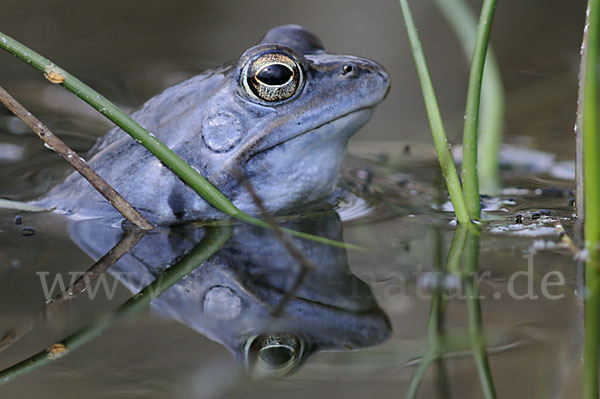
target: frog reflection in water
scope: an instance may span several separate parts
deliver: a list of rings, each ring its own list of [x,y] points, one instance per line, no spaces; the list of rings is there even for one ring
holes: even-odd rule
[[[324,209],[335,188],[349,138],[369,119],[374,106],[384,99],[389,87],[389,75],[376,63],[359,57],[328,54],[316,36],[297,26],[287,25],[270,30],[258,45],[247,50],[238,62],[190,79],[149,100],[133,117],[205,176],[243,211],[257,214],[256,205],[238,179],[237,170],[241,170],[272,214],[287,213],[316,202]],[[358,348],[378,343],[389,337],[390,324],[374,299],[368,286],[350,273],[344,249],[294,238],[293,243],[315,267],[299,280],[301,265],[270,230],[237,224],[229,241],[210,259],[152,303],[155,308],[229,348],[243,364],[257,373],[278,374],[290,372],[317,350]],[[116,128],[95,144],[90,164],[127,199],[156,224],[172,224],[183,221],[223,217],[141,146]],[[78,216],[69,224],[71,238],[90,256],[97,260],[118,241],[123,232],[105,220],[119,217],[109,204],[75,173],[38,202]],[[193,248],[204,236],[205,230],[191,225],[151,232],[109,270],[135,293]],[[330,209],[321,218],[289,220],[285,227],[341,241],[341,225],[338,215]],[[275,319],[272,312],[280,306],[282,312]]]
[[[151,303],[158,312],[184,324],[228,348],[245,368],[254,375],[266,377],[283,376],[296,370],[312,354],[319,351],[356,349],[381,343],[391,335],[389,321],[374,299],[369,287],[350,272],[345,249],[296,238],[290,238],[297,249],[313,267],[304,274],[302,266],[272,231],[244,224],[234,226],[231,238],[216,254]],[[194,248],[206,235],[205,229],[189,224],[160,230],[145,235],[133,249],[108,270],[134,293],[156,279],[168,267]],[[96,260],[120,240],[122,231],[103,223],[101,219],[73,221],[69,227],[71,236],[78,246]],[[286,221],[283,225],[294,230],[340,240],[342,231],[340,219],[335,212],[329,211]]]
[[[383,100],[389,88],[389,76],[379,64],[363,58],[328,53],[315,35],[296,25],[285,25],[270,30],[259,44],[247,50],[238,61],[207,72],[168,89],[150,100],[131,116],[200,172],[241,210],[253,214],[259,213],[250,194],[239,181],[240,170],[247,178],[249,183],[263,199],[267,211],[273,214],[284,214],[296,211],[302,206],[325,200],[334,192],[349,138],[368,121],[375,105]],[[97,142],[91,152],[90,165],[135,207],[156,224],[169,224],[187,221],[220,218],[224,215],[211,206],[145,149],[116,127]],[[85,219],[120,215],[78,174],[74,173],[35,204],[58,209]]]

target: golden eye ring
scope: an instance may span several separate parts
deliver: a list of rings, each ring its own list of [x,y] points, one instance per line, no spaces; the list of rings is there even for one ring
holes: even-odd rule
[[[279,52],[270,52],[262,54],[250,61],[244,69],[241,78],[241,82],[247,94],[255,99],[271,103],[276,103],[284,101],[292,97],[299,89],[303,82],[303,78],[302,69],[296,60],[286,54]]]

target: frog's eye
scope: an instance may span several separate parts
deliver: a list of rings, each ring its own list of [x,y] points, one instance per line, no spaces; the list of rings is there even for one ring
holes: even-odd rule
[[[301,68],[297,61],[285,54],[279,53],[267,53],[261,55],[250,62],[244,69],[242,76],[242,84],[246,92],[253,97],[268,102],[279,102],[292,97],[302,84],[303,77]]]
[[[291,333],[278,332],[263,334],[247,339],[244,346],[244,351],[246,367],[255,375],[259,376],[270,377],[282,376],[288,374],[295,369],[302,363],[305,345],[304,339]]]

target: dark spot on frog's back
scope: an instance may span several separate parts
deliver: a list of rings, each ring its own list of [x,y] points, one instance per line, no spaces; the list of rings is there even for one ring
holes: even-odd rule
[[[169,194],[168,201],[168,205],[170,206],[172,213],[178,221],[182,220],[185,214],[186,205],[186,201],[179,189],[175,189]]]

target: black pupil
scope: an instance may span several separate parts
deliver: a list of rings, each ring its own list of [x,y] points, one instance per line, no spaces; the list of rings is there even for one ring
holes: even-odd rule
[[[263,67],[256,75],[256,78],[261,82],[267,85],[271,85],[273,86],[286,84],[285,83],[292,77],[293,73],[291,69],[286,66],[279,64],[274,64]]]
[[[280,367],[286,364],[292,358],[294,354],[291,348],[285,347],[272,347],[261,350],[259,356],[264,362],[273,367]]]

